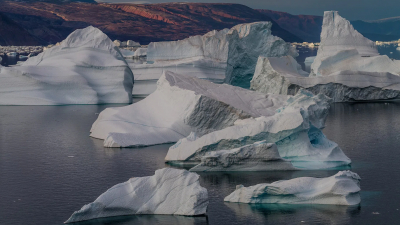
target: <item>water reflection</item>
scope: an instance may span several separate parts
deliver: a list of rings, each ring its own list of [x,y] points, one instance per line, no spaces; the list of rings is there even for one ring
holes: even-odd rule
[[[133,216],[125,216],[105,218],[91,220],[74,223],[70,224],[77,225],[133,225],[137,224],[146,225],[160,224],[167,225],[204,225],[208,224],[208,220],[206,216],[190,217],[181,216],[163,215],[135,215]]]
[[[251,204],[231,203],[225,202],[225,205],[239,217],[247,217],[251,216],[260,221],[264,221],[265,223],[278,224],[284,224],[290,221],[293,223],[297,223],[301,222],[307,224],[311,223],[328,224],[345,224],[349,223],[351,217],[354,216],[359,215],[361,210],[361,206],[349,206],[327,205],[310,205],[278,204]]]

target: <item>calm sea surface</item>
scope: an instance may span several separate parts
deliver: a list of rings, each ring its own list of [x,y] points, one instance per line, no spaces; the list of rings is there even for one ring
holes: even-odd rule
[[[165,167],[164,158],[170,145],[163,145],[134,149],[115,149],[103,148],[102,141],[90,138],[89,130],[98,113],[111,105],[87,105],[85,106],[0,106],[0,225],[10,225],[51,224],[60,225],[76,210],[93,201],[101,194],[115,184],[126,181],[131,177],[149,176],[154,174],[155,170]],[[249,224],[400,224],[400,103],[378,103],[346,104],[339,103],[332,105],[324,132],[331,139],[339,144],[344,151],[353,161],[352,170],[361,176],[362,202],[358,207],[319,205],[300,206],[286,205],[253,205],[230,203],[224,203],[223,198],[232,192],[239,183],[246,186],[303,176],[324,177],[330,176],[338,172],[333,170],[291,172],[201,173],[201,185],[208,189],[210,202],[207,217],[153,216],[136,216],[115,218],[95,221],[80,224],[112,224],[121,225],[136,224],[214,224],[218,225]]]

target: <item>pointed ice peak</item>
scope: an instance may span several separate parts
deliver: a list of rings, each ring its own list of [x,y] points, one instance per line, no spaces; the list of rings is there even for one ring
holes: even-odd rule
[[[353,27],[350,22],[339,15],[337,11],[325,11],[324,16],[321,35],[321,44],[319,49],[318,54],[322,53],[325,55],[327,54],[332,55],[342,50],[352,49],[356,49],[363,56],[373,56],[379,54],[377,50],[376,46],[374,42],[366,38],[357,31]]]

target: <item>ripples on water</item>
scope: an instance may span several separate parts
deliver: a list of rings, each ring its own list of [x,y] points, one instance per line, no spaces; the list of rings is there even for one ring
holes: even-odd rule
[[[155,170],[165,167],[164,158],[170,145],[162,145],[132,149],[113,149],[103,148],[102,141],[88,137],[90,128],[98,113],[111,105],[89,105],[85,106],[0,106],[0,224],[14,225],[45,224],[62,224],[74,211],[91,202],[110,187],[134,177],[153,175]],[[355,207],[320,205],[253,205],[230,203],[224,203],[223,198],[235,190],[236,185],[241,184],[246,186],[303,176],[322,177],[330,176],[338,172],[333,170],[319,171],[208,173],[201,173],[200,183],[208,189],[210,201],[207,217],[155,216],[133,216],[96,220],[79,224],[115,224],[120,225],[145,224],[265,224],[397,224],[400,220],[400,175],[399,171],[400,153],[400,103],[371,103],[349,104],[338,103],[332,105],[324,133],[331,139],[336,142],[353,161],[352,170],[361,176],[362,200],[361,205]]]

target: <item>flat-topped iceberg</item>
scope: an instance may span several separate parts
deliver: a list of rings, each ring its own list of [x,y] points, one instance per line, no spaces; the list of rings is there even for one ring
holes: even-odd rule
[[[361,200],[359,192],[360,192],[360,182],[361,178],[357,174],[350,171],[341,171],[331,177],[323,178],[302,177],[293,179],[274,182],[270,184],[259,184],[254,186],[246,187],[242,185],[238,185],[235,191],[226,197],[225,197],[224,201],[228,202],[249,203],[272,204],[320,204],[343,205],[355,205],[359,204]]]
[[[256,142],[256,143],[230,150],[223,150],[208,152],[201,159],[201,163],[198,165],[190,169],[190,171],[197,172],[224,171],[264,171],[287,170],[296,170],[291,163],[281,158],[275,143],[268,143],[264,141]]]
[[[175,142],[182,138],[187,137],[191,132],[195,132],[200,136],[213,131],[218,130],[234,125],[235,121],[252,117],[270,116],[275,114],[275,110],[282,106],[287,100],[289,96],[275,95],[268,95],[225,84],[217,84],[193,77],[177,74],[168,71],[159,79],[157,90],[143,100],[128,106],[116,108],[109,108],[100,113],[91,130],[91,136],[100,139],[105,139],[104,146],[109,147],[133,147]]]
[[[290,161],[297,169],[316,169],[331,168],[349,165],[352,161],[345,155],[337,144],[327,139],[321,130],[324,126],[330,101],[326,96],[322,95],[315,96],[309,92],[303,90],[288,99],[286,103],[276,110],[276,113],[270,116],[253,117],[243,120],[237,120],[234,125],[204,135],[200,137],[189,136],[178,141],[175,145],[171,146],[166,156],[165,161],[172,163],[200,162],[203,157],[214,151],[234,149],[260,141],[276,144],[280,157]]]
[[[312,60],[311,72],[309,76],[305,78],[305,73],[297,63],[291,56],[279,57],[259,57],[254,76],[251,82],[251,89],[264,93],[283,94],[295,95],[302,87],[315,94],[324,94],[332,98],[334,102],[360,101],[377,100],[385,100],[400,99],[400,61],[391,59],[385,55],[378,55],[375,44],[354,30],[350,23],[338,15],[337,12],[325,12],[324,23],[323,30],[321,34],[321,46],[315,58],[308,58],[308,65]],[[335,49],[332,45],[337,44]],[[334,42],[335,38],[338,42]]]
[[[57,46],[55,46],[34,57],[31,57],[20,66],[0,68],[0,105],[49,105],[82,104],[125,103],[130,103],[132,99],[133,75],[118,49],[107,36],[98,29],[90,26],[84,29],[76,30]]]
[[[297,52],[290,44],[271,34],[272,22],[254,22],[256,23],[241,24],[229,29],[224,29],[220,31],[212,31],[204,35],[196,35],[179,41],[161,42],[150,43],[147,50],[147,62],[143,64],[129,63],[130,67],[135,74],[135,88],[133,94],[135,96],[146,96],[155,90],[156,82],[166,70],[211,81],[217,83],[221,83],[225,82],[237,86],[248,88],[250,80],[253,75],[257,60],[259,55],[268,56],[279,56],[290,55],[297,56]]]
[[[126,182],[118,184],[114,186],[101,195],[93,202],[84,206],[78,211],[74,212],[70,218],[64,223],[69,223],[107,217],[120,216],[139,214],[157,214],[178,215],[193,216],[205,214],[208,206],[208,190],[200,186],[199,179],[199,175],[187,171],[170,168],[158,169],[153,176],[131,178]]]

